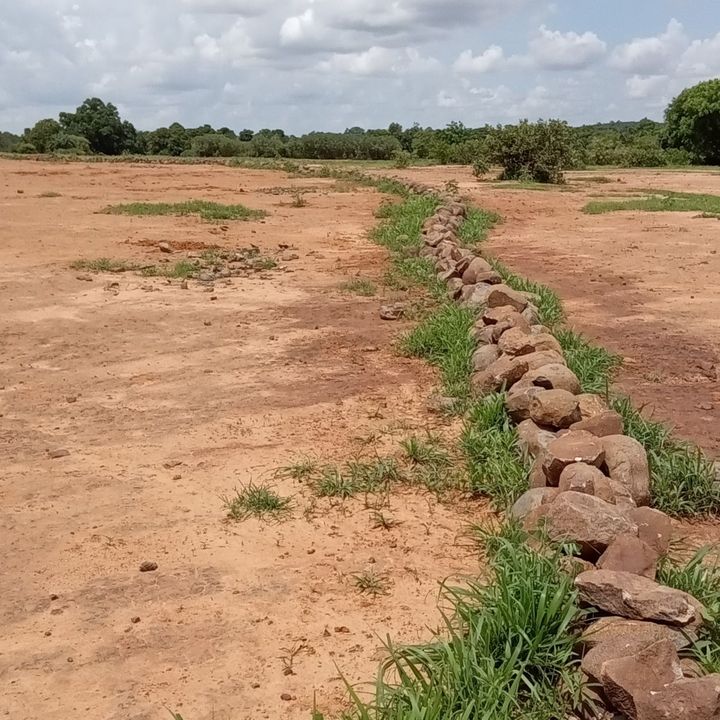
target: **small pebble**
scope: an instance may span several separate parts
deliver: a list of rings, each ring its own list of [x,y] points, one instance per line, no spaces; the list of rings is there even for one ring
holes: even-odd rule
[[[53,601],[57,600],[59,599],[59,595],[55,594],[51,594],[50,596],[50,600]]]
[[[140,566],[140,572],[152,572],[158,569],[158,563],[151,561],[144,561]]]
[[[282,695],[281,693],[281,699],[284,701],[290,701],[293,699],[292,695],[291,695],[287,693],[283,693]]]
[[[51,459],[57,459],[69,456],[70,452],[65,449],[56,449],[48,451],[48,454]]]
[[[130,619],[133,624],[137,624],[141,622],[141,618],[138,616],[136,616]]]

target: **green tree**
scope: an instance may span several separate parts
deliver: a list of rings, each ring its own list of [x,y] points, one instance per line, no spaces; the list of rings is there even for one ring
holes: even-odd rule
[[[696,161],[707,164],[720,164],[720,78],[703,82],[685,90],[670,104],[666,112],[667,134],[667,144],[671,147],[682,148],[692,153]]]
[[[85,155],[91,153],[89,141],[85,137],[76,135],[71,135],[64,132],[60,132],[51,139],[47,146],[46,151],[62,154],[74,154]]]
[[[52,151],[49,146],[51,142],[62,130],[60,123],[53,119],[48,118],[38,121],[33,127],[26,130],[24,134],[24,141],[34,146],[37,152],[44,153]]]
[[[2,131],[0,134],[0,152],[13,152],[22,141],[21,137],[10,132]]]
[[[131,139],[127,136],[135,131],[129,123],[123,123],[116,107],[111,103],[106,103],[98,98],[89,98],[73,113],[60,113],[60,125],[67,134],[85,137],[89,142],[93,152],[109,155],[117,155],[122,153]]]
[[[249,129],[244,129],[238,133],[238,139],[243,142],[248,142],[252,140],[254,136],[254,132]]]

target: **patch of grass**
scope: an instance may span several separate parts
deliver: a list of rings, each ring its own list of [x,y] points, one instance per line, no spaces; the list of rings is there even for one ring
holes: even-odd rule
[[[484,396],[472,406],[467,414],[461,438],[461,447],[464,454],[471,491],[489,497],[498,508],[504,510],[510,507],[520,495],[528,489],[528,483],[530,464],[519,449],[516,427],[506,412],[504,394],[498,393]]]
[[[343,500],[351,498],[361,493],[377,493],[386,492],[390,483],[402,481],[402,475],[396,460],[390,457],[378,457],[368,460],[358,459],[349,461],[342,466],[329,464],[308,472],[304,477],[309,483],[315,493],[320,497],[336,498]]]
[[[432,298],[438,299],[445,298],[447,294],[447,286],[437,278],[437,272],[430,260],[426,258],[416,257],[407,258],[396,258],[385,276],[385,284],[390,288],[404,291],[419,287],[424,287]]]
[[[109,214],[116,214],[145,217],[150,216],[176,216],[197,215],[207,221],[260,219],[267,215],[266,211],[252,210],[240,204],[230,205],[201,200],[191,200],[186,202],[176,203],[159,203],[139,202],[109,206],[103,212]]]
[[[141,274],[147,277],[160,277],[186,279],[191,277],[200,271],[198,263],[188,260],[181,260],[173,264],[154,266],[148,266],[141,268]]]
[[[443,449],[439,438],[429,435],[424,439],[418,437],[413,435],[401,441],[400,445],[407,459],[412,463],[416,465],[431,465],[445,467],[451,465],[451,459],[447,451]]]
[[[445,598],[451,609],[446,613],[444,632],[427,645],[400,647],[388,644],[390,657],[381,667],[373,700],[366,704],[351,687],[350,693],[355,705],[354,718],[361,720],[548,720],[567,717],[580,705],[582,682],[574,649],[576,628],[583,616],[572,579],[560,569],[560,551],[555,549],[542,552],[507,537],[499,537],[488,555],[494,581],[490,584],[472,581],[462,588],[445,588]]]
[[[94,260],[84,259],[77,260],[71,263],[70,267],[74,270],[85,271],[99,273],[103,272],[114,273],[120,273],[140,269],[139,264],[128,261],[106,258],[99,258]]]
[[[473,247],[485,241],[490,230],[500,221],[500,217],[497,213],[486,211],[474,207],[469,209],[464,222],[461,226],[458,235],[463,246],[469,247]]]
[[[277,473],[278,476],[291,478],[300,481],[306,480],[312,477],[316,472],[318,468],[318,462],[310,458],[304,458],[294,462],[287,466],[280,468]]]
[[[689,648],[689,655],[699,663],[707,673],[720,673],[720,559],[717,548],[706,547],[701,549],[686,563],[677,562],[667,557],[662,560],[658,569],[658,581],[662,584],[688,593],[701,602],[705,608],[705,623],[699,632],[698,640]]]
[[[531,181],[504,181],[492,183],[492,187],[496,189],[509,190],[521,190],[544,191],[548,191],[552,189],[559,189],[556,187],[552,187],[546,183],[542,183]]]
[[[351,575],[351,582],[360,594],[368,595],[374,598],[388,594],[390,585],[390,581],[389,576],[385,573],[381,573],[372,569],[367,570]]]
[[[304,193],[298,192],[293,193],[293,199],[291,205],[296,208],[305,208],[308,204],[307,200],[305,197]]]
[[[360,278],[356,278],[343,284],[341,287],[344,291],[361,296],[370,297],[377,295],[377,287],[373,282],[367,279]]]
[[[281,496],[267,485],[257,485],[251,482],[236,490],[234,497],[226,496],[221,498],[226,508],[229,517],[235,520],[244,520],[250,517],[255,517],[262,520],[268,520],[279,521],[286,518],[290,514],[292,507],[292,499]]]
[[[401,522],[387,515],[380,511],[373,511],[371,518],[371,526],[375,529],[382,529],[388,531],[401,524]]]
[[[592,201],[583,208],[583,212],[590,214],[601,214],[619,211],[674,212],[694,212],[720,213],[720,196],[713,195],[676,192],[660,190],[656,191],[648,191],[647,197],[613,201]]]
[[[577,376],[585,393],[606,394],[614,373],[621,364],[621,358],[602,347],[594,345],[581,335],[567,328],[556,328],[553,333],[562,347],[568,366]]]
[[[371,237],[377,243],[385,247],[393,253],[397,253],[407,257],[408,251],[417,253],[421,246],[421,234],[422,226],[426,219],[433,214],[439,203],[439,198],[424,196],[409,196],[401,202],[393,204],[383,204],[381,217],[384,221],[371,231]]]
[[[469,398],[471,393],[470,378],[472,371],[472,356],[475,349],[475,344],[470,334],[475,318],[475,311],[448,301],[438,307],[423,319],[421,323],[401,340],[401,350],[410,356],[423,358],[432,364],[440,368],[445,394],[449,396],[462,399]]]
[[[618,397],[613,400],[613,408],[623,416],[625,433],[636,439],[646,448],[650,465],[652,489],[652,502],[654,507],[672,516],[679,517],[709,516],[720,512],[720,489],[716,483],[714,464],[698,448],[674,439],[669,428],[644,416],[640,410],[636,409],[628,398]]]

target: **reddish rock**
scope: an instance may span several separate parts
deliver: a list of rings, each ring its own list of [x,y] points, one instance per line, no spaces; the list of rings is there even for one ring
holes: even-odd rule
[[[624,426],[622,418],[619,414],[613,411],[608,411],[583,420],[570,427],[574,430],[584,430],[589,432],[598,437],[621,435],[624,430]]]
[[[509,306],[520,312],[526,309],[528,305],[528,299],[519,292],[512,289],[506,285],[503,284],[494,286],[488,298],[488,307],[495,308]]]
[[[605,399],[599,395],[583,393],[583,394],[578,395],[578,399],[581,411],[582,419],[586,419],[607,412],[609,409],[608,405]]]
[[[554,362],[530,370],[522,380],[545,389],[559,389],[567,391],[575,395],[580,391],[580,383],[576,375],[563,363]]]
[[[488,369],[500,356],[500,351],[496,345],[485,345],[478,348],[474,353],[472,357],[473,367],[476,372],[481,372]]]
[[[672,521],[668,516],[660,511],[646,507],[643,507],[629,510],[629,515],[634,522],[638,525],[638,537],[651,547],[661,556],[666,554],[669,549],[673,534]]]
[[[507,395],[505,403],[506,409],[512,420],[518,424],[530,419],[530,405],[533,398],[536,394],[542,391],[542,389],[532,385],[528,385],[523,379],[510,389]]]
[[[511,327],[519,326],[523,328],[527,327],[529,331],[529,326],[519,312],[514,308],[510,306],[504,306],[502,307],[495,307],[486,309],[481,318],[482,322],[486,325],[494,325],[498,323],[508,321],[512,323]],[[490,288],[486,288],[488,295],[494,289]]]
[[[534,335],[522,328],[513,328],[505,333],[499,342],[500,350],[504,353],[512,356],[516,356],[528,354],[535,352],[547,350],[555,352],[560,355],[562,354],[562,348],[556,339],[551,335]]]
[[[627,436],[621,435],[612,435],[600,439],[605,453],[605,463],[607,467],[609,477],[625,485],[638,506],[645,506],[650,504],[650,475],[647,454],[643,446],[637,441]]]
[[[529,475],[529,484],[530,488],[539,488],[548,487],[547,480],[543,467],[544,453],[540,453],[536,458],[531,468]]]
[[[536,425],[533,421],[528,419],[523,421],[517,426],[518,442],[520,449],[532,458],[536,458],[546,450],[550,443],[556,438],[555,434]],[[540,466],[540,472],[543,473],[543,484],[545,484],[542,466]]]
[[[604,570],[597,570],[581,574],[575,581],[582,601],[610,614],[630,619],[655,621],[678,626],[685,626],[694,622],[698,617],[700,605],[696,599],[684,592],[663,586],[647,578],[632,573]],[[566,493],[559,496],[553,505],[561,499]],[[622,531],[633,534],[633,530]]]
[[[479,283],[478,275],[493,272],[493,269],[487,261],[480,257],[474,257],[469,263],[462,275],[463,284],[468,285]]]
[[[456,277],[450,279],[447,283],[447,289],[448,295],[451,299],[455,300],[459,299],[463,287],[462,280]]]
[[[588,433],[571,431],[552,441],[548,446],[544,459],[543,468],[548,481],[548,485],[557,486],[563,471],[567,466],[577,463],[583,463],[599,468],[604,462],[604,452],[599,440]]]
[[[656,550],[651,547],[634,535],[620,535],[610,544],[597,563],[597,568],[602,570],[619,571],[632,573],[655,580],[657,567],[659,556]]]
[[[698,678],[679,680],[661,689],[648,693],[637,694],[633,696],[636,717],[630,720],[718,720],[720,716],[720,675],[716,674]]]
[[[555,488],[546,488],[531,489],[527,491],[515,502],[510,511],[510,516],[521,521],[528,516],[531,512],[548,503],[553,501],[560,492]]]
[[[602,481],[606,478],[601,471],[596,467],[582,463],[574,463],[564,468],[560,476],[558,487],[563,492],[571,491],[591,495],[595,495],[595,484],[598,480]]]
[[[604,476],[602,478],[598,477],[595,482],[595,496],[612,504],[631,507],[635,508],[635,503],[628,489],[623,484]]]
[[[589,625],[583,633],[581,639],[582,644],[589,649],[608,642],[618,644],[623,643],[627,645],[634,644],[651,644],[660,640],[667,639],[671,641],[678,651],[688,647],[690,643],[685,631],[669,626],[656,623],[634,620],[613,616],[601,618]]]
[[[486,394],[498,391],[503,388],[510,389],[528,370],[527,356],[516,358],[511,358],[507,356],[502,356],[491,364],[487,369],[472,376],[471,383],[475,393]]]
[[[539,393],[535,394],[530,403],[529,410],[529,417],[539,425],[556,429],[568,428],[580,418],[580,411],[576,397],[571,393],[565,390],[543,390]]]

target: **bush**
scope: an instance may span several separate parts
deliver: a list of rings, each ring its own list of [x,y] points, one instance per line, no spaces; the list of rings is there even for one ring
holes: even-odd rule
[[[516,125],[499,126],[489,134],[487,142],[490,160],[503,166],[502,180],[528,180],[545,183],[564,183],[563,170],[571,165],[573,154],[573,144],[571,130],[565,122],[554,120],[531,123],[525,120]]]
[[[89,141],[84,137],[61,132],[51,139],[47,146],[47,151],[62,154],[91,154],[91,149]]]
[[[238,155],[240,151],[240,143],[235,139],[219,133],[210,133],[198,136],[193,139],[190,150],[190,155],[198,157],[232,157]]]
[[[396,150],[392,155],[393,166],[398,169],[406,168],[410,166],[412,161],[412,154],[406,151],[402,150]]]
[[[14,152],[21,154],[35,154],[39,152],[36,146],[31,143],[23,141],[15,147]]]
[[[681,148],[691,153],[696,161],[706,164],[720,164],[720,78],[703,82],[685,90],[670,104],[666,112],[667,132],[667,143],[670,147]]]

